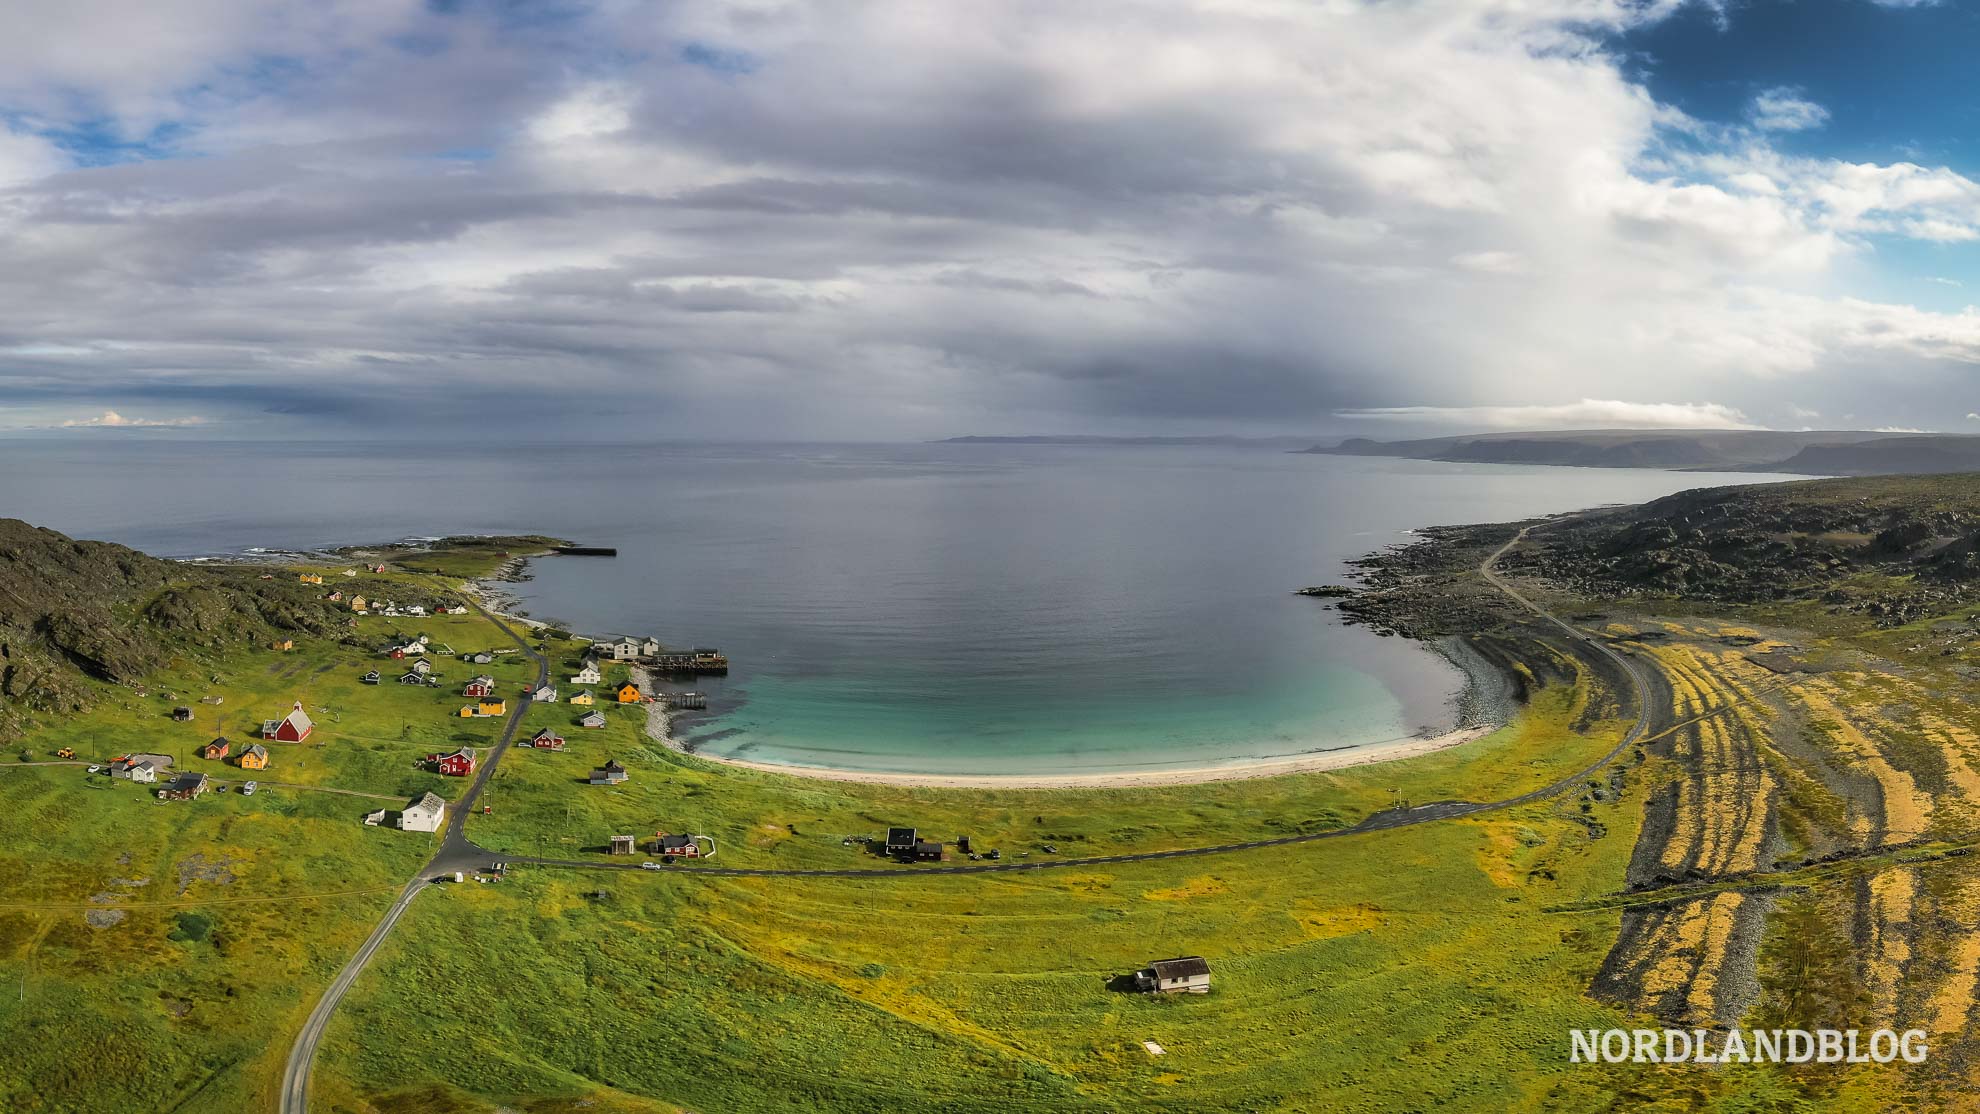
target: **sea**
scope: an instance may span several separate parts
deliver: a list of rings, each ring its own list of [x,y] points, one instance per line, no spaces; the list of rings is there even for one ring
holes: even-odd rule
[[[688,746],[713,755],[792,765],[929,774],[1078,774],[1224,766],[1361,746],[1450,729],[1464,677],[1425,647],[1344,624],[1330,603],[1293,594],[1298,587],[1345,580],[1350,559],[1403,542],[1420,526],[1505,520],[1657,497],[1690,488],[1785,479],[1758,475],[1461,464],[1293,453],[1250,445],[854,444],[493,444],[197,441],[96,431],[89,437],[0,440],[0,513],[79,537],[116,541],[163,556],[239,555],[466,533],[544,533],[619,550],[616,558],[561,556],[536,560],[510,592],[530,615],[588,634],[653,635],[669,645],[718,647],[733,662],[729,676],[695,681],[709,708],[675,724]]]

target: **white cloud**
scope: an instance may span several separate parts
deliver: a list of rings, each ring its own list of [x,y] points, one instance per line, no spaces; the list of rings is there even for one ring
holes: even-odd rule
[[[107,410],[95,418],[66,420],[60,423],[61,428],[153,428],[186,427],[204,424],[205,420],[197,415],[166,419],[150,419],[125,416],[113,410]]]
[[[1748,117],[1753,126],[1765,131],[1798,131],[1820,127],[1828,121],[1829,113],[1825,108],[1800,96],[1799,91],[1791,87],[1777,87],[1763,91],[1756,96],[1749,109]]]
[[[1497,429],[1675,428],[1710,429],[1758,429],[1738,410],[1716,403],[1640,403],[1615,400],[1584,399],[1574,403],[1547,405],[1466,406],[1462,407],[1414,406],[1351,409],[1336,412],[1342,418],[1417,422]]]
[[[1781,396],[1878,421],[1922,421],[1930,410],[1886,411],[1914,383],[1959,399],[1944,364],[1980,363],[1980,317],[1851,297],[1868,259],[1893,237],[1956,245],[1980,236],[1980,185],[1947,167],[1800,157],[1772,146],[1782,129],[1817,125],[1824,111],[1788,89],[1762,93],[1750,126],[1709,126],[1656,99],[1608,35],[1669,17],[1676,0],[1481,0],[1453,5],[1291,0],[1097,0],[1093,2],[597,5],[540,27],[482,9],[348,0],[285,9],[241,0],[194,0],[194,11],[89,0],[46,7],[0,49],[0,95],[51,122],[102,114],[118,136],[178,124],[163,147],[200,156],[76,170],[34,135],[1,156],[0,389],[71,409],[187,405],[222,419],[239,409],[375,420],[440,420],[466,383],[516,402],[463,420],[589,422],[604,392],[641,433],[923,435],[1030,414],[1056,429],[1102,421],[1309,424],[1340,410],[1377,418],[1412,403],[1666,396],[1718,403],[1484,407],[1492,422],[1730,426],[1779,412]],[[266,58],[283,58],[278,80],[249,80]]]

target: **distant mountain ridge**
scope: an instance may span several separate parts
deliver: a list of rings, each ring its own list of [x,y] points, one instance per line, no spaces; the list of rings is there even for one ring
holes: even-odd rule
[[[1317,445],[1302,451],[1321,454],[1394,457],[1459,462],[1716,471],[1740,471],[1849,476],[1980,471],[1980,436],[1839,431],[1693,430],[1581,430],[1482,434],[1384,442],[1355,437],[1332,446]]]

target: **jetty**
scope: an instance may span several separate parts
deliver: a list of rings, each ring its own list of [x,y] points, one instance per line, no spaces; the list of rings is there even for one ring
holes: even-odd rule
[[[581,546],[571,545],[552,546],[552,552],[560,555],[581,556],[616,557],[618,550],[614,547]]]
[[[727,674],[729,666],[727,657],[714,648],[693,648],[684,650],[662,650],[647,657],[648,664],[657,671],[699,674]]]

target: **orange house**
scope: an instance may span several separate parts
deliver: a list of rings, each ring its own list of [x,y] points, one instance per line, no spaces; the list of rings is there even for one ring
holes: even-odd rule
[[[230,741],[224,737],[219,737],[204,746],[201,750],[202,756],[209,760],[218,760],[226,758],[230,752]]]
[[[641,703],[644,698],[637,685],[629,681],[619,686],[617,690],[617,699],[619,703],[626,704]]]
[[[238,766],[243,769],[252,769],[257,770],[266,769],[268,765],[268,753],[265,747],[258,744],[253,744],[244,750],[238,757]]]

